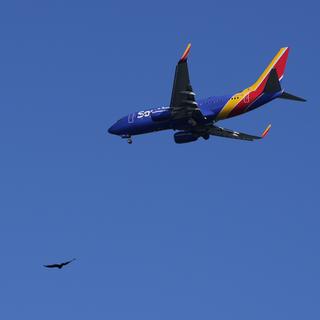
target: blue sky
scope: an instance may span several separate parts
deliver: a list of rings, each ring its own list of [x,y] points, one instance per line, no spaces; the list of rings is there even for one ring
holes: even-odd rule
[[[313,0],[296,3],[286,0],[265,2],[159,1],[155,3],[148,1],[3,1],[0,5],[0,178],[0,242],[1,262],[0,291],[0,319],[138,319],[246,319],[319,319],[320,280],[319,229],[319,107],[318,98],[319,42],[316,37],[319,7]],[[270,121],[273,126],[266,140],[252,143],[217,138],[184,145],[174,145],[171,131],[136,137],[132,145],[106,133],[107,128],[121,116],[144,108],[162,106],[169,103],[175,65],[188,42],[192,42],[189,64],[193,87],[199,97],[236,92],[253,83],[281,46],[290,46],[291,50],[283,83],[288,92],[308,98],[307,104],[279,100],[249,114],[222,122],[223,126],[255,134],[261,132]],[[43,269],[42,264],[73,258],[79,259],[62,271]]]

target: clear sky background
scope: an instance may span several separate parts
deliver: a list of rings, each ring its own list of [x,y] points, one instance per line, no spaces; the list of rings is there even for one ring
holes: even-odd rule
[[[319,6],[313,1],[294,2],[290,1],[136,1],[2,1],[0,5],[0,247],[0,319],[140,319],[188,319],[250,320],[319,319],[320,282],[319,137]],[[251,143],[218,138],[175,146],[172,131],[135,137],[133,146],[107,133],[107,128],[121,116],[149,107],[165,106],[169,103],[175,65],[188,42],[193,42],[189,65],[193,87],[199,97],[236,92],[252,84],[282,46],[290,46],[291,50],[283,83],[287,91],[309,99],[305,104],[279,100],[249,114],[222,122],[225,127],[258,135],[270,121],[273,126],[266,140]],[[43,269],[42,264],[63,261],[74,257],[79,259],[63,270]]]

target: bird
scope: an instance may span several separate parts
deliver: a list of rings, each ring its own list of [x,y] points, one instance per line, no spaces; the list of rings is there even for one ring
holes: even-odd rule
[[[59,264],[54,264],[44,265],[44,267],[49,268],[56,268],[60,269],[69,264],[75,260],[76,260],[74,257],[73,259]]]

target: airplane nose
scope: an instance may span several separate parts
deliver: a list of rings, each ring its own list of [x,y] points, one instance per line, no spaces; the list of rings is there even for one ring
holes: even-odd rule
[[[108,130],[109,133],[116,135],[122,135],[126,133],[127,126],[126,128],[127,121],[127,117],[123,117],[112,125]]]
[[[109,133],[112,134],[116,134],[117,129],[116,131],[116,125],[115,124],[111,126],[108,130]]]

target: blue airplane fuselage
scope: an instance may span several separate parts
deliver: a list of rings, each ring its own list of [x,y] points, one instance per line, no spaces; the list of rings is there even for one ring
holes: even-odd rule
[[[216,122],[243,114],[251,111],[277,98],[299,101],[307,101],[304,99],[293,95],[283,90],[281,85],[289,52],[289,47],[284,47],[280,49],[268,66],[255,82],[250,86],[242,91],[227,95],[219,96],[214,96],[204,99],[195,100],[195,94],[192,89],[191,83],[189,77],[187,59],[191,47],[190,43],[177,64],[175,74],[171,98],[170,106],[166,107],[147,109],[143,109],[137,112],[132,113],[124,117],[119,120],[109,128],[108,132],[128,139],[128,143],[132,143],[131,136],[168,129],[180,130],[174,134],[174,139],[176,143],[185,143],[195,141],[200,137],[206,140],[212,135],[251,141],[265,137],[270,129],[271,125],[268,126],[261,136],[255,136],[219,127],[215,125]]]
[[[170,120],[169,107],[161,107],[159,108],[149,109],[138,111],[121,118],[113,125],[108,129],[109,133],[125,137],[169,129],[175,129],[176,125],[182,125],[177,121]],[[197,102],[200,109],[208,124],[224,119],[219,116],[221,111],[231,99],[232,99],[241,93],[219,96],[214,96],[204,99],[202,99]],[[248,101],[246,108],[241,113],[247,112],[257,108],[280,96],[282,92],[281,91],[272,95],[266,94],[262,94],[259,98],[252,102]],[[230,117],[236,115],[228,115],[228,119]]]

